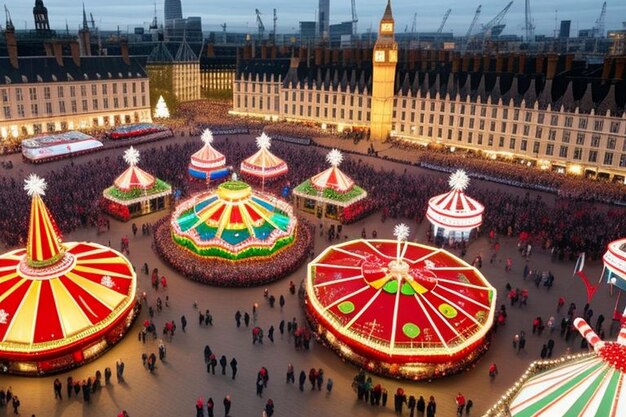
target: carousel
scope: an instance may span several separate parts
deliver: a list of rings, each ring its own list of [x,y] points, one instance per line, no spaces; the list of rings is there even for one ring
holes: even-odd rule
[[[617,287],[622,291],[626,291],[626,238],[614,241],[609,244],[606,252],[603,256],[603,265],[604,263],[603,277],[606,281],[608,283]]]
[[[294,205],[300,210],[314,214],[321,219],[327,218],[334,220],[340,220],[351,215],[346,216],[346,212],[352,211],[363,200],[367,197],[367,192],[355,184],[353,180],[340,170],[339,166],[343,160],[343,156],[340,151],[333,149],[326,155],[326,160],[331,166],[323,172],[319,173],[293,189]]]
[[[209,129],[205,129],[200,138],[204,144],[202,148],[191,156],[190,163],[188,167],[188,172],[191,177],[195,179],[206,181],[222,179],[229,174],[229,170],[226,166],[226,160],[224,155],[215,149],[212,145],[214,138],[212,133]]]
[[[435,238],[451,239],[455,241],[468,240],[471,232],[482,224],[482,217],[484,210],[484,206],[466,195],[464,191],[469,184],[469,178],[464,170],[458,170],[450,176],[449,181],[450,191],[444,194],[433,197],[429,200],[426,216],[433,226]]]
[[[172,190],[170,185],[137,167],[140,155],[138,151],[131,146],[124,154],[124,160],[130,166],[114,181],[114,185],[104,190],[101,204],[104,211],[116,218],[123,221],[128,221],[129,219],[166,209],[170,207]]]
[[[179,204],[174,210],[168,227],[160,227],[155,242],[160,254],[176,268],[191,278],[216,285],[230,286],[255,285],[277,279],[289,272],[290,268],[302,262],[310,243],[310,233],[305,226],[300,228],[289,204],[275,196],[254,191],[249,184],[237,180],[235,174],[233,180],[222,183],[214,190],[197,194]],[[166,229],[170,236],[166,238],[162,229]],[[198,268],[189,271],[194,265]]]
[[[465,371],[487,350],[494,317],[496,291],[478,270],[445,250],[406,241],[410,230],[402,223],[393,230],[397,240],[356,240],[328,247],[307,268],[305,310],[314,330],[328,346],[342,357],[373,373],[416,380],[431,379]]]
[[[534,361],[525,373],[485,415],[489,417],[509,416],[516,417],[543,416],[548,417],[593,417],[622,416],[626,415],[626,392],[624,385],[626,366],[626,328],[622,328],[616,342],[602,341],[582,318],[576,318],[574,324],[588,344],[593,347],[593,352],[566,356],[552,360]]]
[[[242,161],[240,172],[244,178],[263,183],[263,185],[268,181],[273,181],[287,174],[288,170],[287,164],[282,160],[269,151],[271,144],[271,138],[264,133],[255,139],[259,149],[255,154]]]
[[[132,265],[125,257],[108,247],[88,242],[63,242],[54,221],[42,199],[46,188],[46,182],[32,173],[26,181],[25,189],[32,198],[28,235],[26,248],[11,251],[0,256],[0,366],[3,372],[30,375],[43,375],[78,366],[96,358],[120,340],[130,327],[139,307],[135,300],[136,278]]]

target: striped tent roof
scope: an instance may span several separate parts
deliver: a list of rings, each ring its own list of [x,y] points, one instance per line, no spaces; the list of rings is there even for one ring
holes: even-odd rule
[[[276,156],[266,148],[262,146],[255,154],[241,162],[241,172],[250,175],[261,178],[273,178],[288,173],[288,167],[286,162]]]
[[[202,148],[191,156],[190,168],[193,168],[197,170],[207,172],[224,168],[226,165],[226,160],[224,155],[213,148],[210,143],[206,143]]]
[[[616,240],[608,244],[607,250],[603,257],[604,267],[611,272],[611,277],[619,278],[623,281],[626,281],[626,238]]]
[[[472,230],[482,224],[482,215],[484,211],[484,206],[466,195],[464,191],[467,187],[469,183],[469,178],[463,170],[458,170],[451,174],[449,180],[451,191],[434,197],[429,200],[426,216],[433,225],[452,230],[463,232]]]
[[[26,249],[27,255],[26,259],[28,264],[32,267],[42,267],[50,265],[62,258],[65,252],[65,248],[60,238],[60,234],[56,225],[41,197],[35,193],[32,199],[27,244]]]
[[[155,177],[134,165],[130,165],[114,182],[115,187],[125,192],[138,188],[141,189],[149,189],[153,187],[155,183]]]
[[[562,358],[554,361],[543,361],[535,362],[512,391],[510,399],[502,401],[487,414],[496,416],[499,408],[506,404],[512,417],[529,417],[533,416],[552,417],[591,417],[626,416],[626,382],[624,373],[626,369],[626,328],[621,329],[617,342],[606,342],[601,340],[584,320],[578,318],[573,322],[580,332],[594,349],[593,353]]]
[[[337,166],[333,166],[320,173],[319,173],[311,178],[311,184],[319,190],[323,190],[329,188],[337,192],[342,193],[350,191],[354,185],[354,181],[340,170]]]

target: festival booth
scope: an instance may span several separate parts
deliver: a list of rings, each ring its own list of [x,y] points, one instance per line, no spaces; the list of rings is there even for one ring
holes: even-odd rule
[[[174,136],[173,135],[172,131],[167,127],[163,125],[150,123],[138,123],[134,124],[129,124],[116,127],[110,131],[107,135],[110,139],[115,140],[143,137],[151,136],[155,139]]]
[[[192,155],[188,170],[189,175],[193,178],[205,181],[218,180],[227,177],[230,171],[226,166],[226,160],[224,155],[213,148],[212,143],[214,139],[212,132],[208,129],[205,129],[201,136],[204,146],[198,151]]]
[[[341,171],[338,167],[344,159],[340,151],[333,149],[327,154],[326,159],[331,167],[300,184],[293,190],[294,206],[302,211],[314,214],[320,219],[325,218],[341,221],[345,218],[351,218],[355,217],[352,212],[358,209],[359,203],[367,197],[367,192],[355,184],[353,180]]]
[[[136,276],[132,265],[125,257],[108,247],[89,242],[63,242],[55,223],[41,197],[45,193],[46,182],[33,174],[26,181],[25,189],[32,198],[29,227],[26,248],[11,251],[0,256],[0,367],[3,372],[32,375],[40,375],[57,372],[80,365],[97,357],[121,339],[131,325],[139,307],[135,300]]]
[[[114,185],[104,190],[103,194],[102,207],[105,212],[122,221],[128,221],[129,219],[169,208],[171,204],[171,186],[163,181],[149,174],[136,166],[139,161],[139,152],[131,146],[124,154],[124,159],[130,166],[114,181]]]
[[[57,134],[43,135],[29,139],[23,140],[21,143],[23,157],[26,161],[34,163],[39,163],[90,152],[103,146],[103,144],[92,136],[76,131],[71,131]]]
[[[463,170],[458,170],[449,177],[450,191],[444,194],[433,197],[429,200],[426,216],[433,226],[435,238],[451,239],[455,241],[468,240],[471,232],[482,224],[482,217],[484,210],[484,206],[466,195],[464,191],[469,184],[469,178]]]
[[[402,224],[395,227],[394,233],[399,240],[355,240],[330,246],[308,265],[306,285],[305,311],[313,329],[323,342],[343,358],[370,372],[388,376],[419,380],[435,378],[466,371],[488,348],[496,301],[496,291],[478,269],[444,250],[406,241],[409,234],[408,227]]]
[[[593,352],[566,356],[552,360],[534,361],[523,375],[484,416],[489,417],[509,416],[514,417],[541,416],[552,417],[592,417],[621,416],[626,415],[626,390],[624,384],[626,368],[626,328],[622,328],[616,342],[602,341],[582,318],[576,318],[574,324],[588,344],[593,347]]]
[[[269,151],[271,144],[271,138],[264,133],[256,139],[256,143],[259,150],[254,154],[248,158],[242,161],[240,172],[244,178],[264,183],[268,181],[272,181],[286,175],[288,171],[288,167],[286,163]]]
[[[276,280],[290,272],[306,258],[310,244],[310,233],[307,227],[298,227],[298,222],[289,204],[270,194],[256,192],[246,183],[234,179],[221,184],[214,190],[197,194],[179,204],[175,209],[169,221],[158,225],[155,235],[155,246],[159,254],[177,270],[192,279],[218,286],[251,286]]]
[[[626,238],[614,241],[609,244],[606,252],[603,256],[603,265],[604,263],[603,277],[606,282],[617,287],[623,291],[626,291]]]

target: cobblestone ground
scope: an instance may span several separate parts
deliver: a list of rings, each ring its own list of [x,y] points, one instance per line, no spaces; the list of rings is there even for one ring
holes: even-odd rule
[[[530,295],[527,308],[508,307],[509,317],[506,326],[499,329],[490,350],[473,369],[463,374],[429,382],[409,382],[373,377],[375,383],[380,381],[391,395],[385,410],[358,402],[350,386],[357,369],[323,347],[315,344],[306,352],[296,351],[288,338],[276,331],[275,342],[252,346],[250,329],[235,327],[234,312],[238,310],[251,312],[252,303],[259,303],[258,323],[266,332],[271,324],[277,328],[280,320],[295,317],[302,324],[303,316],[295,296],[287,293],[289,279],[299,282],[305,277],[305,265],[288,277],[267,287],[277,298],[283,293],[287,299],[285,309],[270,308],[263,298],[263,288],[239,289],[223,289],[204,286],[185,279],[163,265],[151,250],[150,237],[132,237],[130,225],[113,221],[109,232],[97,236],[95,229],[80,230],[65,237],[66,240],[90,240],[118,247],[122,235],[130,236],[131,260],[138,270],[145,261],[151,268],[158,267],[168,278],[168,289],[157,292],[150,288],[149,277],[139,273],[139,292],[146,291],[150,302],[169,296],[171,306],[154,317],[158,330],[166,320],[176,320],[179,328],[172,342],[166,342],[167,356],[152,375],[141,364],[141,353],[157,353],[157,341],[149,340],[144,344],[138,341],[137,335],[147,314],[146,308],[125,338],[116,346],[94,362],[58,376],[64,384],[67,376],[83,379],[106,367],[114,368],[115,361],[121,358],[126,362],[126,383],[108,386],[94,396],[90,405],[74,398],[62,400],[54,400],[52,382],[56,376],[37,378],[0,376],[0,388],[10,386],[21,399],[21,415],[44,417],[60,416],[113,417],[123,408],[133,417],[194,416],[197,397],[214,398],[217,416],[224,416],[222,401],[225,395],[232,395],[232,417],[260,417],[267,398],[272,398],[276,407],[275,416],[285,417],[300,416],[381,416],[393,414],[393,392],[401,385],[409,395],[435,396],[438,405],[437,416],[455,416],[454,398],[459,391],[476,404],[470,415],[481,415],[516,381],[531,362],[539,358],[540,348],[551,335],[531,335],[531,321],[536,316],[561,318],[556,313],[557,298],[561,295],[577,304],[581,311],[586,299],[583,283],[572,277],[573,263],[552,263],[549,254],[537,249],[528,263],[531,269],[551,270],[557,278],[550,292],[522,280],[523,260],[517,251],[515,239],[501,238],[501,254],[494,265],[489,263],[489,245],[485,237],[473,242],[468,249],[467,258],[471,259],[481,252],[484,260],[483,273],[499,291],[498,304],[506,302],[504,287],[508,281],[513,287],[528,288]],[[335,380],[332,393],[305,390],[301,393],[296,386],[285,384],[285,370],[291,361],[297,371],[323,367],[326,377]],[[240,364],[236,380],[220,375],[219,366],[216,376],[206,374],[202,350],[208,343],[219,358],[223,353],[230,360],[234,355]],[[391,238],[394,220],[381,223],[377,213],[345,229],[349,238],[358,238],[364,226],[371,237],[371,230],[377,230],[379,237]],[[608,328],[616,294],[610,295],[607,285],[601,285],[593,301],[594,319],[601,313],[607,318],[605,326],[609,338]],[[16,167],[1,174],[20,176],[34,170],[44,174],[62,162],[33,167],[22,165],[17,156],[10,156]],[[270,381],[262,399],[255,396],[256,373],[262,365],[269,369]],[[567,345],[556,331],[552,336],[556,340],[555,355],[561,355],[568,347],[573,353],[581,350],[579,337]],[[528,337],[526,350],[518,354],[512,348],[512,335],[524,329]],[[214,318],[214,327],[199,327],[195,300],[201,310],[209,308]],[[601,265],[597,262],[589,262],[585,270],[592,282],[600,277]],[[424,241],[427,224],[410,224],[419,241]],[[487,369],[492,361],[498,364],[500,372],[494,381],[489,381]],[[374,163],[401,171],[405,166],[378,159]],[[317,236],[315,250],[318,254],[329,243]],[[513,257],[513,270],[507,274],[504,269],[504,258]],[[185,314],[189,323],[185,334],[180,331],[180,316]],[[351,141],[338,144],[358,151],[367,145],[352,146]],[[428,175],[439,175],[408,166],[408,171]],[[78,157],[74,162],[79,163],[103,155]],[[162,214],[155,214],[137,222],[157,220]],[[503,187],[495,184],[478,183],[482,187]],[[0,410],[0,415],[11,415],[11,410]],[[123,150],[111,150],[115,155]]]

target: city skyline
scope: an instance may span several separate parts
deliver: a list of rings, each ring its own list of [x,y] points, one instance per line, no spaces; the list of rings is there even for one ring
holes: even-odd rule
[[[412,26],[414,13],[417,13],[417,31],[422,32],[434,32],[440,24],[445,10],[453,9],[444,28],[444,32],[453,32],[455,36],[463,36],[467,30],[478,5],[482,3],[482,12],[474,31],[497,15],[507,4],[507,0],[487,0],[461,3],[450,0],[445,0],[434,4],[404,0],[397,0],[392,2],[396,19],[396,32],[403,32]],[[228,31],[256,33],[256,23],[255,8],[259,8],[259,3],[251,0],[241,0],[234,9],[231,2],[219,0],[210,5],[203,0],[182,0],[184,16],[201,16],[204,31],[221,31],[220,25],[226,22]],[[536,27],[536,34],[552,36],[562,20],[571,20],[572,37],[580,30],[593,28],[600,14],[603,1],[589,0],[578,1],[575,10],[571,10],[571,1],[557,0],[548,4],[535,1],[531,2],[533,20]],[[121,0],[110,0],[104,5],[89,1],[85,2],[87,13],[92,13],[96,24],[101,30],[114,30],[118,28],[123,32],[130,31],[139,26],[147,27],[154,14],[154,1],[140,0],[132,4]],[[318,0],[307,0],[296,3],[283,0],[275,0],[262,5],[260,9],[267,30],[271,30],[273,7],[278,10],[277,32],[282,33],[297,33],[299,21],[317,21]],[[70,30],[76,30],[82,23],[82,2],[74,0],[49,0],[44,2],[49,11],[51,29],[64,30],[67,24]],[[358,32],[366,32],[370,27],[375,32],[386,0],[364,2],[357,0]],[[17,29],[34,29],[32,9],[35,1],[12,1],[6,3]],[[503,21],[506,25],[503,35],[523,35],[524,15],[524,0],[516,0]],[[605,30],[622,29],[622,22],[626,20],[626,5],[608,1]],[[350,2],[330,1],[330,24],[351,20]],[[164,0],[158,0],[156,5],[159,25],[164,23]]]

